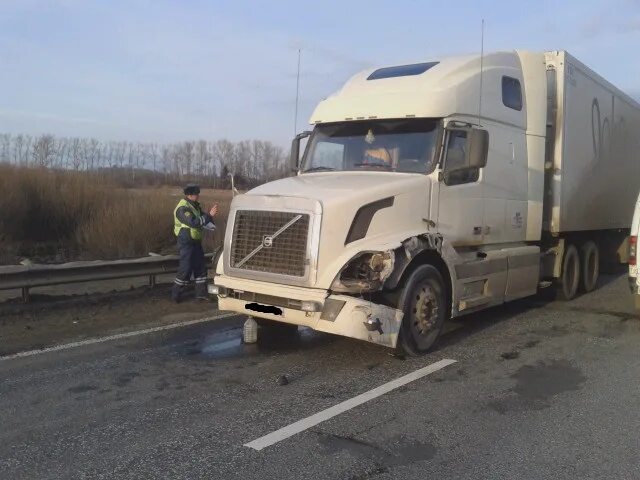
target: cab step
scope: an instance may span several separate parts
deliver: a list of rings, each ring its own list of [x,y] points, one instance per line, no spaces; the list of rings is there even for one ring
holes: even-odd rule
[[[470,297],[460,300],[458,310],[463,311],[471,308],[475,308],[484,305],[488,304],[491,300],[491,298],[483,295],[478,295]]]

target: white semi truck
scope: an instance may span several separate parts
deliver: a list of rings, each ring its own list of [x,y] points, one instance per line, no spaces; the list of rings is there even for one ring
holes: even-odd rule
[[[263,185],[233,199],[224,244],[210,292],[219,296],[219,308],[250,315],[265,323],[299,325],[421,354],[431,347],[448,319],[535,294],[541,286],[554,284],[562,298],[571,299],[579,292],[595,288],[600,266],[609,261],[622,261],[634,204],[640,185],[640,105],[563,50],[543,53],[512,51],[367,70],[354,76],[336,93],[319,103],[311,119],[313,130],[297,136],[292,145],[292,166],[297,175]],[[300,140],[309,135],[304,153],[299,160]]]

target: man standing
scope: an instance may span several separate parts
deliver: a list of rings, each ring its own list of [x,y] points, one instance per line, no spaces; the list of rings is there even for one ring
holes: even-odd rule
[[[203,229],[214,230],[213,217],[218,213],[218,205],[214,204],[207,215],[203,212],[198,201],[200,192],[199,185],[189,184],[183,189],[185,197],[178,203],[174,211],[174,232],[176,236],[180,256],[179,267],[172,289],[172,300],[176,303],[180,301],[181,293],[188,284],[192,275],[195,279],[195,293],[197,299],[207,299],[207,268],[202,245]]]

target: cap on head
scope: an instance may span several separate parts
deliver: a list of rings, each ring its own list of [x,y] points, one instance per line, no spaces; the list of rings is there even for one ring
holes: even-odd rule
[[[183,189],[184,195],[196,195],[200,194],[200,187],[196,184],[189,184]]]

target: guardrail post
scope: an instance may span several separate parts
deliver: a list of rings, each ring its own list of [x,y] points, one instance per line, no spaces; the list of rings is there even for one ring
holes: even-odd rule
[[[23,303],[28,303],[30,299],[29,290],[29,288],[27,287],[22,287],[22,295]]]
[[[150,275],[149,278],[149,284],[152,288],[156,286],[156,276],[154,275]]]

